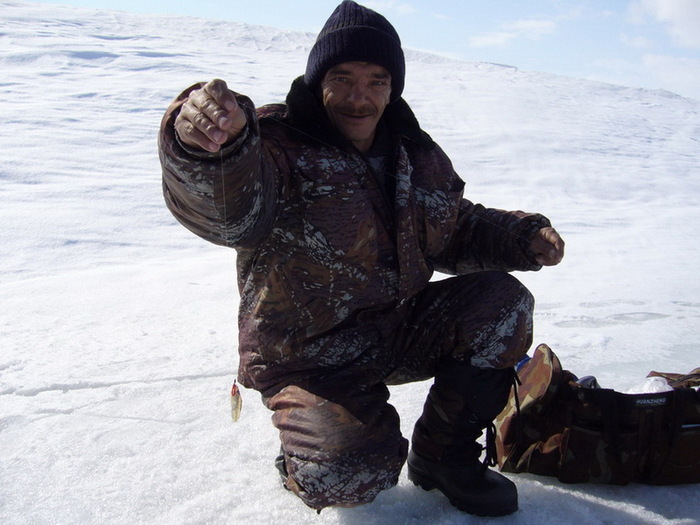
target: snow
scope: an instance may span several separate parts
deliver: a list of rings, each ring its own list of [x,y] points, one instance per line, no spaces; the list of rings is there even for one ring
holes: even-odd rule
[[[160,118],[172,98],[193,82],[219,77],[260,104],[282,100],[293,78],[302,72],[313,35],[189,17],[139,15],[0,0],[0,145],[4,161],[0,174],[0,474],[0,522],[4,524],[135,524],[420,523],[443,524],[487,522],[455,511],[439,493],[418,490],[402,475],[398,487],[384,493],[371,505],[354,509],[326,509],[318,516],[282,488],[272,462],[278,448],[277,434],[256,392],[244,390],[241,421],[231,423],[227,398],[237,365],[235,253],[199,240],[176,223],[162,202],[156,140]],[[520,276],[538,298],[535,341],[548,343],[568,368],[581,375],[595,375],[603,386],[626,390],[644,382],[648,371],[687,372],[699,365],[700,285],[696,272],[700,251],[700,103],[674,94],[592,82],[478,62],[458,62],[408,50],[407,98],[427,131],[442,145],[467,183],[469,198],[491,206],[542,212],[552,220],[567,241],[567,256],[561,266]],[[551,478],[513,474],[520,491],[521,511],[498,522],[506,524],[559,523],[698,524],[700,486],[564,485]],[[421,410],[428,383],[391,389],[406,435]]]

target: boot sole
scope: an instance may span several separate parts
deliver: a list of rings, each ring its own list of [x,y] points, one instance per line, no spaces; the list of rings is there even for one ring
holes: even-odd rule
[[[443,492],[430,477],[419,472],[409,466],[408,471],[408,479],[415,485],[426,491],[431,491],[435,489],[439,491],[447,498],[451,505],[461,511],[474,515],[484,517],[496,517],[509,515],[517,511],[517,505],[513,508],[501,506],[500,508],[487,510],[480,508],[474,507],[452,498]]]

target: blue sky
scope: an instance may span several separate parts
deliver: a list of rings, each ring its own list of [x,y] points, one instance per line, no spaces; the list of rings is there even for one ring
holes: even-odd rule
[[[430,51],[462,59],[500,63],[525,69],[616,83],[636,87],[659,88],[700,99],[700,0],[367,0],[361,3],[384,14],[397,28],[405,47]],[[237,21],[316,33],[340,0],[41,0],[46,3],[121,10],[142,13],[171,13]]]

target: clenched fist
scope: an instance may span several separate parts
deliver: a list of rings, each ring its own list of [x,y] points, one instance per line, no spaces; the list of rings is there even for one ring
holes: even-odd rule
[[[228,89],[227,84],[222,80],[216,79],[207,83],[201,88],[190,93],[187,101],[183,104],[174,124],[177,133],[181,141],[189,146],[216,153],[225,144],[237,138],[245,127],[247,122],[246,115],[237,102],[233,92]]]
[[[564,256],[564,250],[565,244],[562,238],[554,228],[548,227],[540,229],[531,242],[530,248],[535,255],[535,260],[540,264],[544,266],[553,266],[559,264],[562,260]]]

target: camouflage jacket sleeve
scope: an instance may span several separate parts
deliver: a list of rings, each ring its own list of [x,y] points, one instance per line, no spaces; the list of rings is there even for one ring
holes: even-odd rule
[[[239,246],[246,243],[252,243],[271,222],[274,211],[276,184],[275,168],[265,161],[265,153],[261,143],[257,119],[253,103],[245,96],[237,95],[238,101],[245,111],[248,119],[248,125],[237,141],[224,147],[221,152],[214,154],[190,149],[179,141],[174,128],[174,121],[191,91],[203,85],[198,83],[182,93],[169,107],[162,121],[159,137],[159,152],[162,169],[164,198],[169,209],[180,223],[197,235],[213,243],[226,246]]]
[[[486,270],[515,271],[538,270],[542,267],[535,262],[533,253],[529,251],[530,242],[539,229],[550,226],[548,219],[541,215],[516,211],[506,211],[482,206],[464,198],[465,184],[455,171],[450,159],[436,143],[430,148],[417,148],[409,150],[413,170],[412,181],[423,185],[420,173],[432,173],[426,188],[434,197],[425,201],[434,203],[426,208],[432,211],[433,223],[429,217],[424,229],[429,232],[428,238],[439,237],[442,241],[434,244],[439,250],[428,250],[428,258],[432,268],[442,273],[457,275]],[[436,199],[436,195],[445,195],[445,200]],[[435,201],[444,203],[436,206]],[[435,223],[435,216],[440,220]]]
[[[463,199],[461,203],[455,231],[450,243],[441,260],[436,265],[436,270],[451,274],[462,274],[484,270],[524,271],[531,270],[538,270],[542,267],[534,259],[534,254],[529,251],[529,243],[539,229],[550,226],[549,220],[542,215],[517,211],[507,211],[485,207]]]

